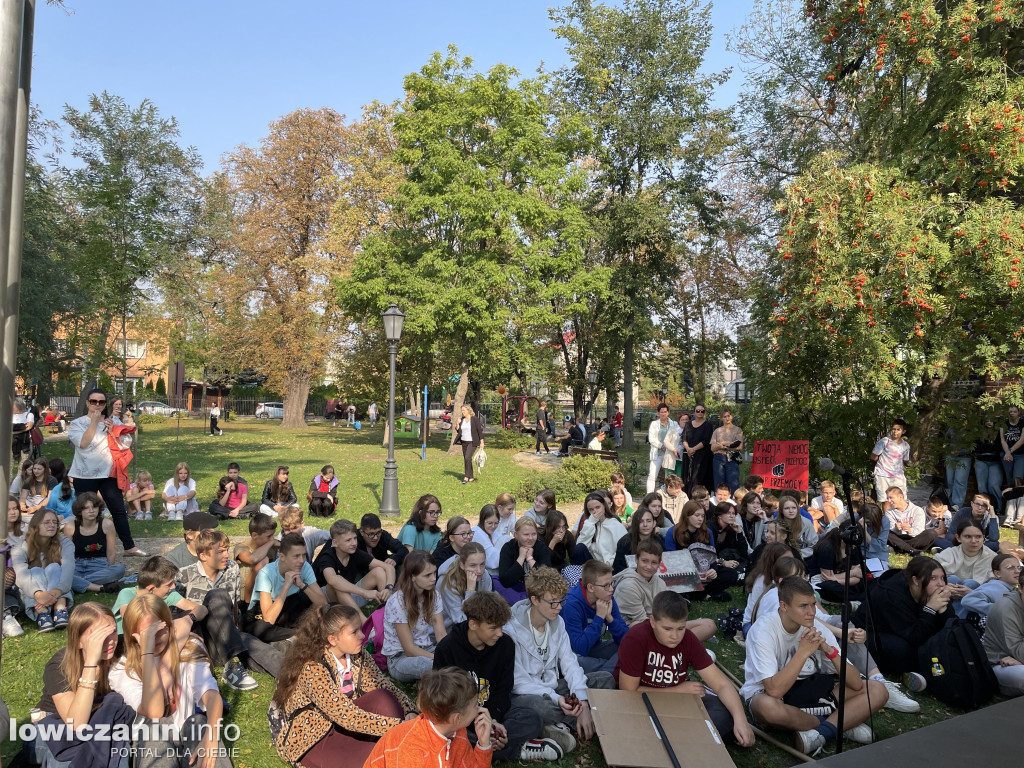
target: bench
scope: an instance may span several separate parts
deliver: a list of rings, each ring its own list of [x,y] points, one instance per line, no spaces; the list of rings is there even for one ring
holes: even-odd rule
[[[614,450],[596,450],[570,445],[569,448],[569,455],[591,456],[595,456],[604,461],[609,461],[614,463],[618,463],[619,457],[618,452]]]

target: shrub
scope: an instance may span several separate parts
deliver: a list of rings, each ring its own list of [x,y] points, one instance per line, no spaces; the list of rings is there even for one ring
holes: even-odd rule
[[[512,494],[518,499],[522,499],[524,508],[531,506],[538,492],[545,489],[551,489],[555,494],[558,502],[582,500],[585,495],[582,490],[572,479],[557,472],[551,473],[534,472],[523,480]]]
[[[585,493],[597,489],[610,487],[610,476],[612,472],[618,469],[618,465],[602,460],[595,456],[570,456],[562,461],[557,473],[570,480]]]
[[[535,445],[535,440],[533,436],[506,429],[498,428],[494,434],[486,436],[486,443],[487,447],[493,447],[499,449],[523,450],[531,448]]]
[[[135,422],[141,425],[158,423],[167,423],[168,417],[156,414],[140,413],[135,414]]]
[[[164,378],[161,376],[158,380],[156,385],[155,394],[162,397],[166,395],[166,386]]]

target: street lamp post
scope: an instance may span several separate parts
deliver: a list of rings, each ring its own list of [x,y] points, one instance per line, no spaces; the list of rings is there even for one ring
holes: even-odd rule
[[[397,516],[399,511],[397,464],[394,454],[396,358],[405,315],[393,304],[382,315],[386,340],[389,342],[390,369],[388,420],[388,455],[385,463],[384,478],[380,508],[380,515]]]
[[[598,375],[596,370],[592,369],[587,376],[588,381],[590,385],[590,390],[591,402],[588,411],[588,417],[591,421],[593,418],[593,409],[596,399],[596,392],[593,390],[597,381]]]

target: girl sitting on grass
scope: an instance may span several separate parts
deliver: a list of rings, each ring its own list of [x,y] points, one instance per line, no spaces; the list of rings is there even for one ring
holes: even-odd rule
[[[379,669],[365,648],[361,626],[363,617],[357,609],[343,604],[308,611],[295,635],[281,668],[269,713],[272,738],[279,756],[288,763],[306,768],[361,768],[379,738],[406,719],[416,717],[416,706]]]
[[[73,588],[76,593],[95,592],[117,593],[123,587],[120,581],[125,575],[125,566],[115,563],[116,545],[115,529],[111,520],[102,516],[104,505],[100,496],[94,492],[86,492],[77,497],[72,506],[73,518],[64,523],[64,535],[73,542],[75,550]]]
[[[156,495],[151,473],[145,470],[138,470],[135,480],[129,487],[129,491],[125,494],[125,502],[134,509],[136,521],[152,520],[152,502]]]
[[[428,552],[415,550],[405,558],[395,591],[385,605],[382,653],[388,658],[388,669],[391,677],[400,682],[414,682],[432,668],[434,647],[446,635],[441,604],[436,592],[437,570]]]
[[[13,550],[11,557],[17,583],[26,604],[26,612],[36,623],[41,633],[68,626],[68,608],[73,602],[71,591],[75,568],[74,545],[71,540],[61,535],[57,514],[51,510],[44,510],[34,515],[29,525],[24,542]]]
[[[160,756],[159,766],[170,768],[231,768],[232,763],[219,741],[222,723],[223,701],[205,647],[196,635],[189,635],[179,640],[175,637],[170,610],[163,600],[151,593],[143,593],[133,599],[122,611],[125,646],[124,654],[110,671],[110,687],[121,694],[127,704],[135,709],[143,719],[177,728],[150,728],[149,740],[133,745],[146,751],[142,754]]]

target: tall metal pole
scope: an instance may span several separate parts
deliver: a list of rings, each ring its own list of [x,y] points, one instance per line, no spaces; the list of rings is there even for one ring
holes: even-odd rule
[[[397,516],[400,511],[398,495],[398,484],[397,465],[394,455],[395,423],[395,393],[397,342],[392,342],[389,347],[390,361],[390,373],[388,423],[389,436],[388,443],[388,456],[386,460],[380,510],[380,515]]]
[[[19,310],[27,138],[31,75],[35,0],[3,0],[0,10],[0,274],[6,278],[6,288],[0,301],[0,314],[3,318],[3,364],[0,370],[0,449],[5,457],[1,463],[5,478],[10,477],[12,422],[15,374],[17,362],[17,337]],[[9,710],[0,698],[0,741],[7,741],[9,726]],[[7,521],[4,514],[0,520],[0,542],[6,543]]]

